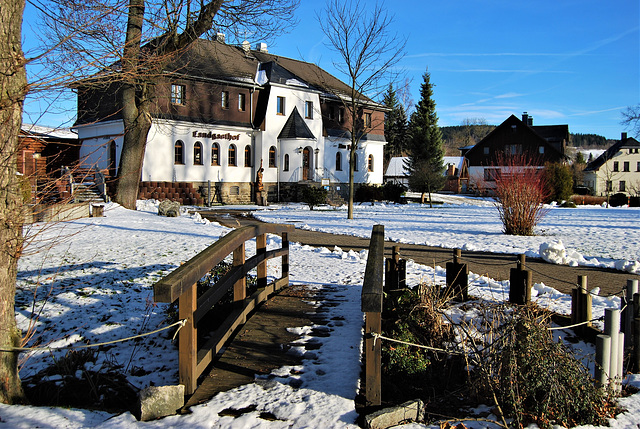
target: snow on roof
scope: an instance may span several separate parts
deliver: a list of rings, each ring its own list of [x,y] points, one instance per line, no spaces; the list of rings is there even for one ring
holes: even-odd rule
[[[464,157],[446,156],[444,157],[443,158],[443,164],[446,168],[449,165],[453,165],[459,170],[462,168]]]
[[[408,160],[408,157],[393,157],[390,161],[385,174],[387,176],[393,177],[406,176],[408,172],[405,166],[405,160]]]
[[[77,133],[68,128],[56,128],[31,124],[22,124],[22,131],[28,134],[36,135],[44,137],[49,137],[71,139],[77,139]]]

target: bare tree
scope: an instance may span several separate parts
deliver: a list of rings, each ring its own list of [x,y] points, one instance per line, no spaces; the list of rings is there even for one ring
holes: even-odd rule
[[[345,76],[350,89],[348,94],[338,94],[347,115],[351,142],[349,154],[349,185],[348,218],[353,219],[354,181],[356,151],[365,131],[365,124],[361,117],[365,108],[379,109],[382,107],[371,101],[380,97],[391,81],[390,76],[397,75],[395,66],[404,55],[405,40],[390,31],[390,27],[393,20],[382,4],[377,2],[372,7],[369,3],[365,4],[359,0],[329,0],[323,15],[318,17],[322,29],[329,40],[327,45],[338,54],[339,59],[333,62],[335,68]]]
[[[115,88],[118,92],[122,108],[121,112],[124,128],[123,145],[118,172],[116,201],[127,208],[134,209],[138,193],[141,169],[149,130],[151,126],[156,83],[168,64],[199,38],[219,32],[230,32],[230,38],[237,40],[250,34],[265,40],[296,22],[293,15],[299,0],[213,0],[209,1],[181,0],[158,1],[152,0],[52,0],[58,7],[57,11],[45,13],[49,37],[59,49],[57,59],[71,57],[75,70],[79,68],[78,60],[92,65],[95,74],[81,85],[99,85],[106,91]]]
[[[12,404],[25,401],[17,369],[17,353],[11,349],[20,346],[21,335],[16,325],[14,303],[18,259],[22,250],[23,203],[18,181],[16,159],[18,148],[18,138],[21,127],[22,106],[27,89],[25,62],[21,45],[22,16],[25,4],[25,0],[0,0],[0,7],[0,55],[0,242],[2,246],[0,250],[0,314],[0,402]]]
[[[636,104],[638,105],[628,107],[621,113],[623,118],[621,124],[626,127],[630,127],[631,131],[636,137],[640,135],[640,104]]]

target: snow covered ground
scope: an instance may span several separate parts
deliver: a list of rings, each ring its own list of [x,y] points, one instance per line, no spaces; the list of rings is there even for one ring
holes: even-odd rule
[[[398,205],[377,204],[355,205],[353,220],[346,220],[346,208],[334,209],[327,207],[311,211],[300,205],[292,205],[256,212],[255,217],[268,222],[279,223],[294,223],[296,227],[309,230],[369,237],[373,224],[385,224],[385,238],[402,243],[419,244],[471,251],[486,251],[500,253],[525,254],[531,257],[542,257],[557,263],[614,268],[640,274],[640,208],[606,208],[598,206],[579,206],[575,209],[547,206],[547,213],[536,229],[537,235],[529,237],[510,236],[503,234],[497,211],[493,203],[486,200],[434,194],[434,201],[442,201],[446,204],[432,208],[427,205],[416,204]]]
[[[28,346],[39,344],[53,347],[110,341],[167,326],[164,304],[153,304],[152,284],[230,230],[192,214],[170,219],[157,216],[153,202],[141,202],[138,211],[130,211],[113,204],[107,206],[104,218],[91,218],[55,225],[35,224],[28,233],[33,238],[19,266],[16,314],[20,328],[26,333],[33,326],[33,337]],[[0,419],[6,427],[31,428],[129,427],[260,428],[330,428],[355,427],[356,415],[353,400],[358,388],[360,342],[362,323],[359,300],[367,252],[344,252],[340,249],[314,248],[291,243],[291,282],[330,289],[340,296],[340,305],[331,308],[330,318],[345,319],[334,325],[331,337],[314,339],[323,343],[313,361],[304,360],[298,368],[282,368],[252,384],[218,395],[206,404],[192,408],[193,414],[169,417],[155,422],[141,423],[128,413],[115,416],[102,412],[55,408],[0,405]],[[481,201],[471,204],[467,201],[431,209],[420,205],[396,206],[356,206],[356,220],[347,221],[345,209],[309,212],[303,205],[271,207],[258,215],[271,222],[291,222],[300,227],[369,237],[372,224],[384,223],[386,235],[394,240],[468,249],[539,255],[541,246],[555,249],[551,257],[564,256],[567,263],[619,266],[637,274],[640,257],[639,209],[578,208],[573,210],[553,208],[540,227],[541,236],[521,238],[502,236],[494,208]],[[131,383],[138,387],[177,383],[177,349],[170,343],[173,330],[146,337],[142,342],[124,342],[99,355],[89,369],[98,369],[107,361],[130,369],[145,368],[128,376]],[[497,300],[508,296],[508,284],[471,273],[470,293]],[[65,352],[36,351],[21,355],[21,377],[26,380]],[[570,298],[540,283],[534,289],[535,300],[563,314],[570,311]],[[611,424],[616,427],[636,427],[640,419],[640,394],[619,400],[628,411]],[[444,270],[408,262],[408,283],[423,281],[444,282]],[[619,299],[594,297],[594,317],[602,313],[605,307],[619,306]],[[217,414],[225,408],[243,408],[255,404],[256,410],[234,418]],[[302,336],[301,343],[310,340],[311,327],[290,327]],[[279,420],[269,421],[259,418],[260,412],[272,412]],[[278,275],[278,262],[274,262],[268,273]],[[269,246],[278,246],[279,237],[269,237]],[[467,427],[487,427],[487,423],[467,423]],[[629,381],[640,386],[640,380],[632,376]]]

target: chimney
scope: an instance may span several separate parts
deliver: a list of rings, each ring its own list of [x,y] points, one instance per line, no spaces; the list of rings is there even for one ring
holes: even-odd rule
[[[627,132],[622,132],[621,135],[621,141],[626,141],[627,139]]]
[[[246,40],[245,39],[242,43],[242,48],[245,53],[249,53],[250,49],[251,49],[250,42]]]
[[[216,35],[215,39],[216,41],[221,43],[225,43],[225,34],[223,33],[217,32]]]
[[[256,49],[260,52],[268,53],[267,44],[263,42],[259,42],[261,43],[258,43]]]
[[[523,112],[522,117],[522,121],[525,125],[532,126],[533,124],[533,117],[530,117],[527,112]]]

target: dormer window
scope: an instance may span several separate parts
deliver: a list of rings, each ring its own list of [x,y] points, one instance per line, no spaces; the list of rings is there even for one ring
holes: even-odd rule
[[[170,99],[172,104],[183,105],[185,104],[185,97],[186,89],[185,85],[173,84],[171,86],[171,92]]]

